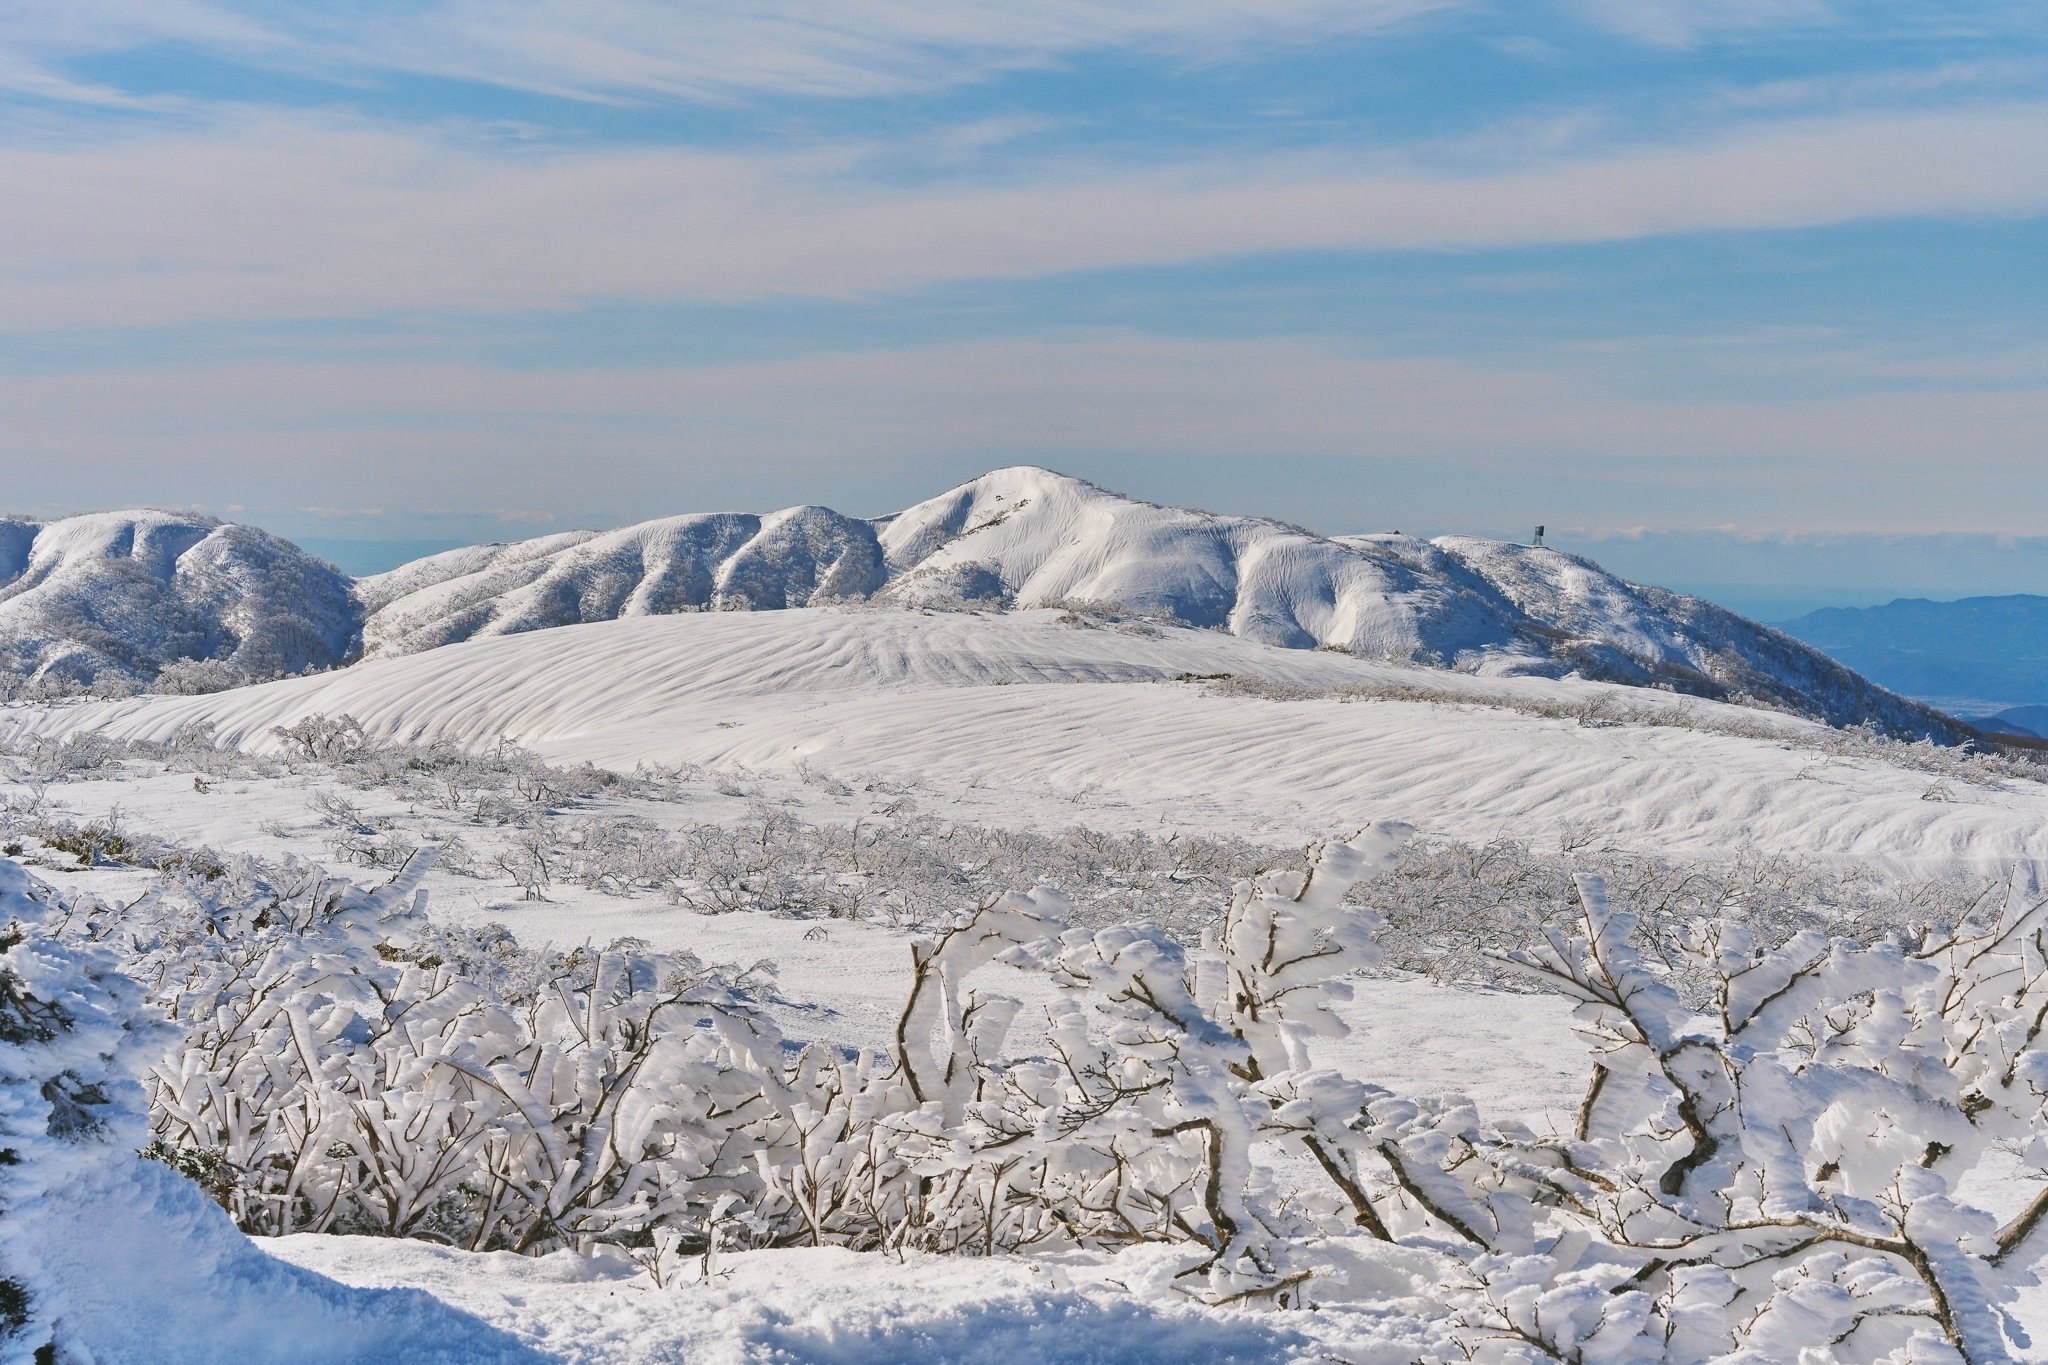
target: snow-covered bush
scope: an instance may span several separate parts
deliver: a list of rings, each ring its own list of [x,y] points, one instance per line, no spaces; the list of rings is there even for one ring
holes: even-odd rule
[[[672,1109],[677,1086],[743,1072],[739,1064],[699,1065],[703,1049],[724,1058],[718,1033],[697,1034],[695,1024],[736,996],[692,961],[622,945],[602,953],[523,954],[488,936],[418,934],[421,860],[375,892],[300,867],[292,878],[236,886],[236,876],[160,890],[149,903],[77,928],[125,945],[134,969],[186,1036],[149,1074],[155,1154],[199,1180],[251,1232],[347,1230],[430,1236],[467,1245],[545,1246],[642,1226],[668,1208],[643,1202],[650,1189],[671,1190],[675,1209],[689,1205],[688,1184],[668,1164],[690,1160]],[[451,949],[474,960],[450,963]]]
[[[1502,1142],[1482,1154],[1506,1187],[1524,1181],[1546,1194],[1550,1238],[1519,1246],[1481,1233],[1472,1269],[1482,1288],[1473,1327],[1563,1358],[1776,1360],[1824,1349],[1830,1359],[2008,1359],[2008,1323],[1998,1303],[2028,1279],[2048,1192],[2003,1225],[1960,1193],[1963,1179],[2002,1143],[2042,1165],[2048,1054],[2036,1047],[2048,1009],[2048,902],[2031,876],[2020,876],[2001,905],[1945,934],[1866,946],[1808,931],[1772,947],[1730,921],[1700,921],[1677,949],[1710,987],[1699,1007],[1681,998],[1669,971],[1635,949],[1630,916],[1612,911],[1597,877],[1580,880],[1583,929],[1513,959],[1575,998],[1596,1060],[1574,1133],[1550,1143]]]
[[[211,880],[187,877],[118,912],[91,906],[69,917],[70,932],[118,945],[185,1037],[149,1074],[156,1155],[202,1182],[249,1231],[355,1230],[529,1249],[602,1240],[642,1242],[664,1227],[692,1244],[741,1208],[756,1238],[979,1252],[1159,1239],[1194,1244],[1220,1291],[1282,1290],[1283,1231],[1301,1224],[1252,1200],[1249,1152],[1283,1102],[1261,1088],[1283,1067],[1293,1088],[1306,1039],[1338,1026],[1324,1006],[1371,957],[1369,919],[1341,905],[1359,873],[1392,865],[1394,840],[1380,831],[1370,848],[1326,851],[1309,871],[1240,886],[1218,935],[1195,954],[1150,928],[1065,929],[1066,898],[1049,891],[1000,898],[915,949],[916,977],[891,1056],[851,1056],[813,1045],[791,1060],[738,981],[630,944],[566,954],[528,954],[501,935],[435,932],[419,918],[418,864],[374,892],[299,867],[274,876],[240,865]],[[973,993],[965,978],[1002,955],[1049,971],[1064,996],[1053,1021],[1055,1057],[1009,1057],[1003,1043],[1016,1003]],[[1338,1175],[1330,1110],[1304,1141]],[[1291,1116],[1274,1132],[1293,1141],[1303,1101],[1290,1091]],[[1371,1212],[1353,1177],[1339,1178],[1358,1211]]]
[[[242,861],[213,878],[171,877],[142,901],[116,909],[82,901],[63,919],[68,935],[116,947],[184,1037],[148,1074],[155,1154],[201,1182],[248,1231],[359,1230],[528,1249],[601,1240],[642,1241],[664,1226],[691,1240],[741,1207],[762,1239],[986,1250],[1128,1239],[1134,1219],[1153,1235],[1200,1241],[1222,1257],[1247,1219],[1230,1214],[1249,1127],[1213,1114],[1248,1046],[1187,996],[1191,970],[1181,946],[1154,930],[1062,930],[1057,893],[1002,898],[917,950],[918,975],[893,1055],[851,1057],[814,1045],[791,1059],[738,980],[629,943],[598,952],[527,953],[501,934],[435,930],[420,917],[422,859],[373,892],[303,866],[264,870]],[[1057,1025],[1066,1060],[1006,1058],[1001,1043],[1015,1004],[977,998],[963,983],[978,965],[1029,946],[1074,998]],[[1149,1032],[1164,1019],[1180,1034],[1165,1054]],[[1091,1008],[1122,1016],[1097,1038]],[[1097,1206],[1105,1179],[1122,1189],[1107,1211]],[[1319,897],[1342,899],[1343,879],[1331,877]]]
[[[1915,879],[1841,860],[1794,859],[1740,848],[1719,859],[1677,859],[1600,847],[1591,835],[1568,836],[1554,852],[1506,837],[1479,843],[1434,837],[1413,841],[1391,875],[1361,883],[1353,899],[1382,916],[1381,945],[1388,965],[1443,981],[1470,981],[1513,989],[1546,987],[1500,963],[1499,952],[1538,943],[1545,927],[1567,926],[1577,920],[1575,878],[1583,873],[1600,876],[1612,905],[1631,914],[1637,946],[1682,973],[1688,960],[1675,943],[1696,919],[1735,918],[1770,945],[1808,929],[1875,939],[1892,932],[1919,934],[1953,928],[2001,894],[2001,878],[1957,873]]]

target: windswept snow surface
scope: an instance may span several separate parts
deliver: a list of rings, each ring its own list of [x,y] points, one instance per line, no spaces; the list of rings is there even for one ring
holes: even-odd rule
[[[275,1239],[277,1256],[363,1288],[427,1284],[448,1304],[506,1328],[566,1365],[653,1365],[654,1361],[738,1365],[742,1362],[835,1362],[839,1365],[898,1365],[911,1360],[966,1365],[1251,1365],[1340,1360],[1362,1365],[1407,1365],[1421,1354],[1412,1322],[1398,1327],[1399,1314],[1427,1315],[1434,1275],[1424,1256],[1355,1238],[1328,1247],[1338,1292],[1377,1300],[1325,1307],[1315,1315],[1196,1309],[1166,1283],[1185,1260],[1144,1248],[1119,1257],[973,1258],[864,1253],[833,1247],[725,1255],[707,1281],[692,1263],[683,1282],[658,1287],[632,1262],[559,1253],[536,1259],[504,1253],[473,1255],[417,1242],[304,1235]]]
[[[967,810],[994,804],[1010,817],[1060,827],[1082,818],[1122,828],[1179,828],[1289,840],[1325,837],[1394,814],[1431,832],[1482,840],[1506,833],[1551,846],[1566,831],[1593,832],[1611,846],[1710,857],[1743,846],[1800,857],[1845,856],[1928,870],[2048,856],[2048,787],[2025,781],[1945,788],[1924,772],[1821,754],[1798,741],[1824,732],[1808,722],[1662,694],[1567,680],[1462,677],[1322,652],[1276,649],[1210,630],[1073,624],[1054,610],[985,615],[835,608],[802,612],[639,618],[488,640],[218,695],[10,710],[0,722],[51,734],[99,728],[118,738],[164,740],[189,723],[213,725],[218,740],[261,750],[279,744],[271,731],[311,715],[354,715],[378,738],[487,745],[506,735],[552,759],[629,770],[643,761],[778,773],[886,774],[925,782]],[[1599,702],[1780,726],[1784,741],[1525,713],[1516,705],[1567,708]],[[1224,674],[1358,694],[1287,700],[1233,694],[1184,678]],[[1469,703],[1378,699],[1363,693],[1422,686],[1469,699]]]

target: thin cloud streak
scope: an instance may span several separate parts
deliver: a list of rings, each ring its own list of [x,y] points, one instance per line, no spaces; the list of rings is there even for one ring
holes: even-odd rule
[[[1421,170],[1396,156],[1186,163],[1162,170],[1084,167],[1024,184],[877,189],[832,173],[850,154],[755,158],[672,149],[510,153],[379,126],[306,124],[70,148],[0,150],[0,182],[36,188],[0,203],[0,310],[13,330],[379,314],[391,310],[567,308],[598,299],[739,300],[778,296],[842,297],[968,280],[1183,263],[1241,254],[1315,250],[1446,250],[1609,241],[1702,231],[1800,228],[1906,216],[2026,215],[2048,210],[2048,103],[2016,103],[1978,109],[1791,121],[1688,143],[1643,146],[1505,171],[1454,176]]]
[[[1692,47],[1718,34],[1830,26],[1839,20],[1839,13],[1823,0],[1572,0],[1572,7],[1591,22],[1648,45],[1679,48]]]
[[[617,3],[598,9],[574,0],[455,0],[393,22],[377,23],[356,34],[355,50],[366,61],[401,69],[583,97],[623,94],[717,100],[762,93],[840,97],[884,95],[970,82],[1007,70],[1043,65],[1073,53],[1112,48],[1209,55],[1264,43],[1377,33],[1447,6],[1447,0],[1212,0],[1052,0],[1024,7],[999,0],[956,0],[944,5],[904,5],[881,0],[773,0],[740,6]]]

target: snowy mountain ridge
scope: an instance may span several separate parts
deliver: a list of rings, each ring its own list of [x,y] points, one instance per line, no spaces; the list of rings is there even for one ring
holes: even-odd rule
[[[1771,706],[1838,725],[1871,722],[1894,733],[1960,741],[1964,728],[1876,687],[1802,643],[1700,600],[1628,583],[1569,553],[1468,537],[1322,536],[1266,518],[1209,513],[1137,501],[1065,475],[1029,466],[999,469],[900,512],[868,520],[809,505],[768,513],[680,514],[605,532],[575,532],[449,551],[353,582],[267,533],[153,513],[105,513],[48,524],[9,523],[16,539],[80,545],[48,573],[15,568],[0,540],[0,656],[18,673],[85,684],[101,674],[149,686],[168,665],[170,682],[192,691],[193,659],[225,671],[246,659],[242,681],[564,625],[701,610],[780,610],[851,598],[916,607],[1025,608],[1092,603],[1289,648],[1321,648],[1481,675],[1577,676]],[[212,630],[156,631],[130,619],[141,600],[177,606],[154,616],[218,620]],[[263,587],[288,580],[303,585],[305,606],[294,625],[291,595]],[[192,564],[179,557],[149,549],[169,536]]]
[[[603,533],[571,532],[520,542],[464,548],[425,558],[359,582],[365,655],[404,654],[472,638],[622,617],[707,609],[763,610],[805,606],[815,599],[870,596],[888,581],[872,524],[820,507],[797,507],[762,515],[726,513],[671,516]]]

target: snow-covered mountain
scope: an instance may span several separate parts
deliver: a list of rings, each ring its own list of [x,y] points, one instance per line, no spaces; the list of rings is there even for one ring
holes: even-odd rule
[[[811,506],[760,516],[674,517],[599,535],[580,534],[450,552],[363,581],[365,655],[403,654],[473,637],[677,610],[788,607],[832,597],[867,597],[908,605],[978,605],[1007,609],[1082,602],[1108,604],[1287,648],[1327,648],[1481,674],[1579,675],[1724,699],[1753,700],[1841,725],[1869,720],[1896,732],[1962,738],[1960,727],[1871,685],[1810,647],[1703,601],[1626,583],[1587,560],[1557,551],[1458,536],[1429,540],[1393,535],[1326,538],[1276,521],[1147,504],[1041,468],[999,469],[899,513],[864,522]]]
[[[1841,725],[1869,721],[1893,732],[1960,741],[1968,732],[1947,719],[1884,691],[1793,638],[1696,599],[1624,582],[1585,559],[1553,550],[1459,536],[1426,540],[1395,534],[1325,537],[1276,521],[1149,504],[1040,468],[1000,469],[895,514],[866,520],[811,505],[770,513],[673,516],[604,533],[578,532],[445,552],[354,583],[304,570],[304,637],[282,671],[337,662],[354,640],[365,657],[403,655],[473,639],[604,620],[702,610],[775,610],[851,598],[915,607],[1027,608],[1085,603],[1109,606],[1288,648],[1320,648],[1474,674],[1584,677],[1772,706]],[[132,676],[147,678],[149,662],[220,655],[161,641],[147,593],[124,587],[99,552],[75,597],[119,616],[136,603],[151,622],[134,627],[127,663]],[[0,621],[0,629],[44,655],[93,658],[55,620]],[[192,536],[267,548],[264,564],[315,563],[262,533],[187,521]],[[212,639],[229,639],[231,616],[250,607],[220,597]],[[220,550],[216,562],[256,565],[254,549]],[[288,591],[261,599],[289,616],[296,601]],[[192,598],[202,619],[214,598]]]
[[[255,528],[179,513],[147,510],[95,513],[50,521],[0,520],[0,670],[56,691],[91,683],[101,688],[166,684],[174,690],[194,690],[333,666],[349,656],[360,620],[348,578],[286,541]]]

